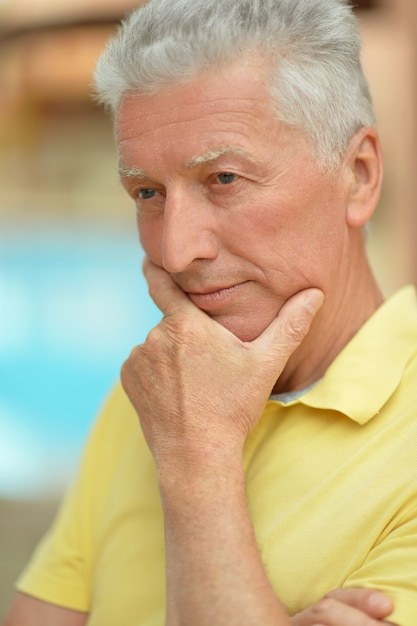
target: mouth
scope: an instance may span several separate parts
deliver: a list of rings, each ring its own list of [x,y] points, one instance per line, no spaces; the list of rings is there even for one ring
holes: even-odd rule
[[[209,287],[206,289],[194,292],[192,291],[186,291],[187,294],[191,301],[199,308],[207,312],[210,312],[233,302],[249,283],[251,281],[246,281],[228,286],[223,286]]]

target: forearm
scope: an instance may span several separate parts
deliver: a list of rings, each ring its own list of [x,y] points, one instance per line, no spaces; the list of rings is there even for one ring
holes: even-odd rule
[[[149,334],[144,344],[135,348],[122,368],[122,383],[138,414],[144,435],[157,465],[166,530],[168,626],[287,626],[291,623],[269,583],[260,558],[246,504],[242,453],[247,436],[259,421],[270,393],[291,355],[299,346],[323,300],[323,295],[317,288],[300,292],[286,302],[270,325],[253,342],[245,342],[198,309],[165,271],[146,261],[144,267],[152,298],[164,314],[164,318]]]
[[[267,578],[259,553],[246,504],[242,463],[238,462],[225,467],[199,468],[189,466],[189,471],[178,474],[172,471],[161,474],[160,483],[166,530],[167,606],[167,626],[235,626],[288,626],[291,622],[280,604]]]

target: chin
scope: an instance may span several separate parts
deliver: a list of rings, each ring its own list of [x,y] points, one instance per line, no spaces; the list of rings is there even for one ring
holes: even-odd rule
[[[264,321],[258,318],[254,319],[248,319],[236,317],[222,316],[212,318],[233,334],[241,341],[246,342],[251,342],[261,335],[264,330],[268,327],[272,320]]]

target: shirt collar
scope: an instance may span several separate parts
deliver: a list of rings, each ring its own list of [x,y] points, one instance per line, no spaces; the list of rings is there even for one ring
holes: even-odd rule
[[[338,411],[359,424],[365,424],[376,415],[398,387],[408,362],[417,352],[417,297],[414,287],[405,287],[390,298],[377,310],[339,354],[316,385],[291,404],[300,403],[313,408]]]

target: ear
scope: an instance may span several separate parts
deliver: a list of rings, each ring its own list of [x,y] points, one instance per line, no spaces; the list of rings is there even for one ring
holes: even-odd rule
[[[354,228],[361,227],[370,219],[379,201],[380,197],[383,174],[383,161],[379,139],[377,131],[371,127],[363,127],[355,134],[349,143],[346,166],[349,173],[350,184],[346,217],[348,225]]]

